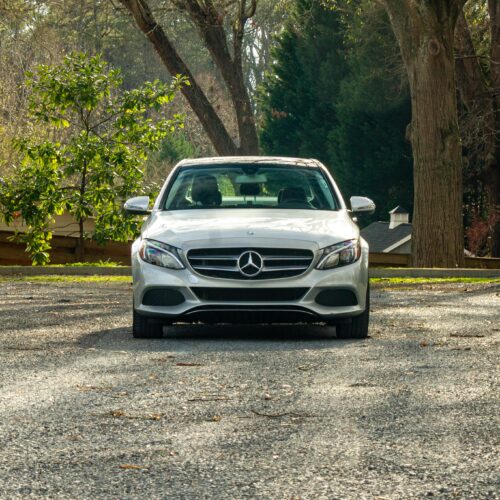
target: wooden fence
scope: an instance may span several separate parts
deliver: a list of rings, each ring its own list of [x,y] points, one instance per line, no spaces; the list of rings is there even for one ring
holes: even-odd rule
[[[85,246],[85,262],[94,262],[107,260],[125,265],[130,265],[130,243],[109,242],[104,247],[91,240],[87,240]],[[7,231],[0,231],[0,265],[30,265],[31,262],[23,244],[12,242],[10,239],[14,233]],[[78,241],[77,237],[61,236],[52,236],[51,264],[63,264],[77,262],[77,250]],[[370,267],[410,267],[410,256],[403,254],[381,253],[370,253]],[[486,258],[477,258],[466,257],[464,266],[468,268],[491,269],[500,269],[500,259]]]
[[[406,254],[382,253],[370,253],[370,267],[410,267],[411,265],[410,255]],[[500,258],[495,258],[465,257],[465,268],[484,269],[500,269]]]
[[[126,265],[130,265],[130,243],[125,243],[109,242],[104,246],[100,246],[94,241],[90,240],[86,240],[85,245],[85,255],[84,260],[87,262],[96,262],[102,260],[108,260]],[[0,231],[0,265],[31,265],[31,261],[25,251],[25,245],[11,241],[13,233],[8,231]],[[50,253],[52,264],[61,264],[78,262],[77,255],[78,238],[65,236],[53,236],[51,241],[52,249]]]

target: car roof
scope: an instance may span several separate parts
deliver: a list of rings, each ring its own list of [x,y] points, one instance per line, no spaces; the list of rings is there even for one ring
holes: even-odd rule
[[[319,167],[323,166],[318,160],[314,159],[295,158],[289,157],[267,156],[220,156],[216,157],[196,158],[183,160],[176,165],[179,167],[201,167],[213,165],[238,164],[271,164],[302,167]]]

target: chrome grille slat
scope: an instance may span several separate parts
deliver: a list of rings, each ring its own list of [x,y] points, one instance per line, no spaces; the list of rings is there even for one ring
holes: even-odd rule
[[[310,257],[301,257],[281,256],[266,256],[268,257],[263,256],[263,260],[266,261],[273,261],[278,260],[276,261],[283,260],[306,260],[311,261]]]
[[[201,256],[192,257],[191,261],[192,260],[233,260],[237,261],[239,256],[240,255],[230,256],[231,255],[225,256],[217,256],[203,255],[199,255]]]
[[[306,270],[309,266],[289,266],[287,267],[273,267],[275,268],[264,267],[261,272],[263,273],[268,272],[285,271],[289,271],[302,270],[302,271]]]
[[[275,279],[293,277],[302,274],[308,270],[312,262],[314,255],[312,251],[303,249],[297,249],[244,247],[240,248],[192,249],[187,252],[187,258],[192,269],[198,273],[205,276],[238,280],[250,280]],[[256,276],[246,276],[241,273],[238,264],[241,254],[250,251],[258,253],[262,259],[262,270]]]
[[[200,270],[214,270],[214,271],[218,270],[222,271],[239,272],[238,268],[236,267],[228,267],[218,266],[198,265],[192,265],[193,269]]]

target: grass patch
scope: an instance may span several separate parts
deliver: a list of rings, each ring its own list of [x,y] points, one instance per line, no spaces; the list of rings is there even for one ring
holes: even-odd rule
[[[61,264],[49,264],[41,267],[46,268],[52,268],[85,267],[89,267],[87,266],[96,267],[109,268],[124,267],[123,263],[107,260],[100,260],[96,262],[80,262]],[[1,267],[14,267],[12,266],[0,266]],[[26,267],[32,267],[30,266],[23,266]],[[14,266],[17,267],[22,267],[20,266]]]
[[[0,276],[0,282],[44,282],[89,283],[131,283],[133,279],[129,276],[98,276],[98,275],[82,276],[46,275],[40,276]]]
[[[403,284],[407,285],[416,284],[430,284],[453,283],[500,283],[500,278],[455,277],[439,278],[428,278],[406,277],[392,277],[388,278],[370,278],[370,282],[374,284],[395,285]]]
[[[132,276],[103,276],[99,275],[77,276],[55,275],[40,275],[38,276],[0,276],[0,282],[49,282],[86,283],[90,282],[101,283],[132,283]],[[371,278],[370,283],[380,285],[409,285],[432,284],[461,283],[500,283],[500,278],[472,278],[462,277],[440,278],[422,278],[400,277],[393,277],[389,278]]]
[[[47,267],[84,267],[88,266],[99,267],[110,267],[114,268],[117,267],[121,267],[124,265],[121,263],[108,260],[100,260],[96,262],[82,262],[70,263],[59,265],[50,265]]]

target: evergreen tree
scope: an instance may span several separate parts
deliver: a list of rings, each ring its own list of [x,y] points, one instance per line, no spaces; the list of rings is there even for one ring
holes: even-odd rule
[[[262,88],[261,100],[262,122],[261,145],[265,153],[306,157],[314,157],[326,162],[328,158],[327,136],[337,123],[334,104],[341,80],[346,74],[346,66],[340,17],[338,13],[324,8],[316,0],[296,0],[291,7],[291,15],[273,51],[274,64]]]
[[[406,85],[402,77],[400,56],[385,13],[379,9],[369,12],[369,16],[349,16],[344,9],[330,10],[313,0],[294,0],[293,13],[284,31],[279,38],[274,53],[275,62],[262,88],[261,101],[262,118],[261,131],[261,142],[264,152],[270,154],[313,157],[323,161],[332,171],[346,197],[357,194],[372,197],[377,205],[377,213],[370,219],[363,219],[363,224],[375,219],[386,220],[388,210],[399,204],[412,209],[412,195],[411,147],[405,138],[406,127],[410,120],[410,103]],[[352,12],[360,6],[351,3]]]
[[[338,122],[328,135],[329,162],[346,197],[359,194],[371,197],[377,205],[377,211],[372,219],[387,220],[387,212],[400,203],[412,213],[413,201],[412,160],[410,143],[405,137],[407,125],[411,122],[411,106],[408,88],[398,48],[385,12],[381,9],[367,6],[362,19],[358,16],[352,19],[349,30],[348,74],[341,83],[335,107]]]

